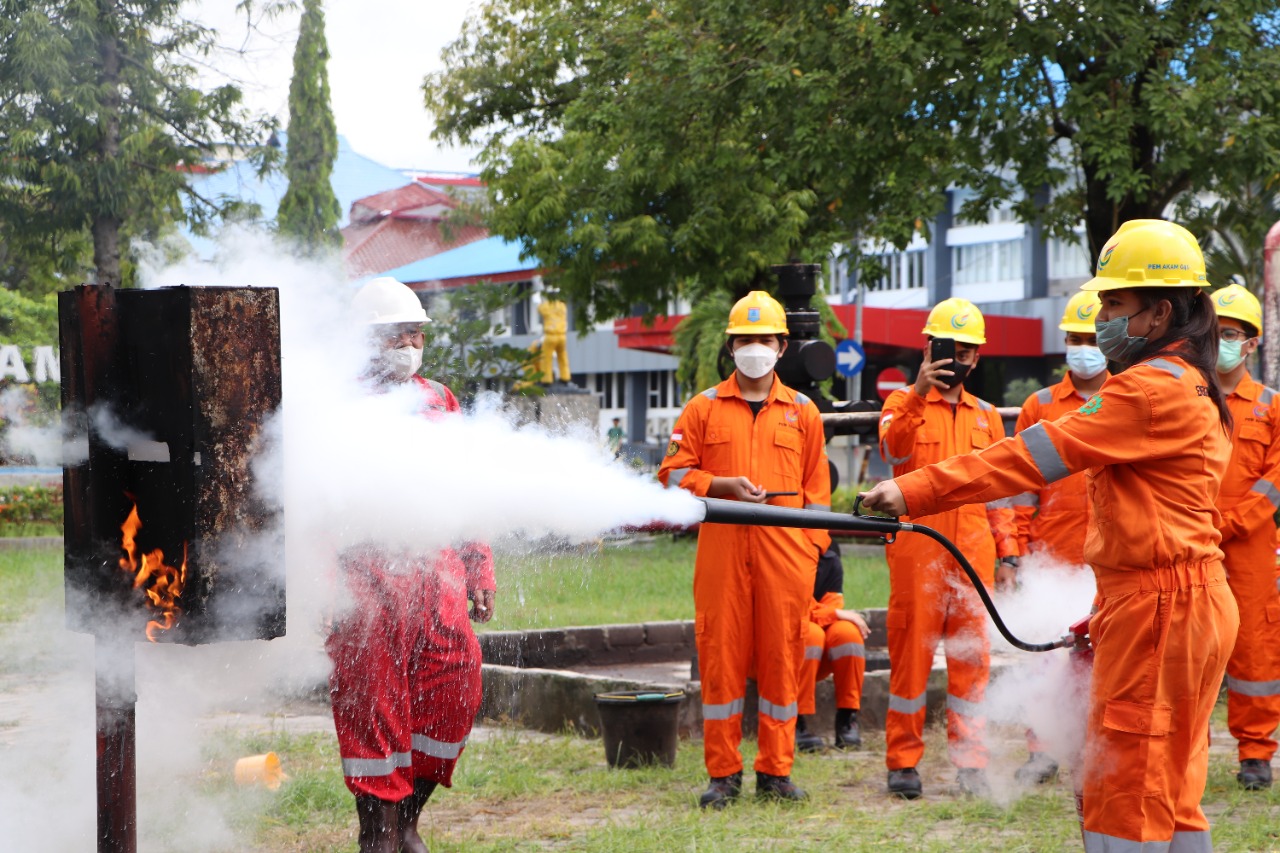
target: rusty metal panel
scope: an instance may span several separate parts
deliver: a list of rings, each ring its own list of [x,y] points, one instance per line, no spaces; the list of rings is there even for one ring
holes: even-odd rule
[[[267,288],[168,288],[146,291],[83,287],[60,295],[64,418],[71,446],[87,448],[86,459],[65,466],[67,626],[102,637],[114,635],[122,623],[125,635],[144,639],[143,627],[157,616],[147,592],[161,589],[149,571],[136,569],[158,550],[169,570],[186,566],[172,581],[181,585],[176,622],[149,632],[157,641],[194,643],[282,636],[284,629],[284,557],[282,543],[271,538],[280,528],[275,512],[254,495],[251,465],[264,425],[281,401],[278,292]],[[122,526],[135,506],[142,526],[135,531],[135,558],[122,567]]]

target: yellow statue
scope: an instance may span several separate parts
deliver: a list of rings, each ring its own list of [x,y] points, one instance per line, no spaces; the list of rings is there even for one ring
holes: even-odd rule
[[[567,305],[549,293],[538,306],[544,332],[540,352],[540,368],[543,383],[551,383],[553,379],[552,362],[554,357],[558,371],[558,381],[566,383],[570,382],[571,377],[567,351]]]

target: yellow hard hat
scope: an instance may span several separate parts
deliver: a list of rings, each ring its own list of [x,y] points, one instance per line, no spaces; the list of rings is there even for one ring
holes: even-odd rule
[[[985,320],[976,306],[967,300],[953,297],[938,303],[929,313],[923,333],[932,337],[949,338],[961,342],[979,345],[986,343],[985,332]]]
[[[1252,326],[1256,335],[1262,332],[1262,310],[1258,299],[1246,288],[1238,284],[1233,284],[1215,291],[1211,296],[1216,312],[1219,316],[1233,318]]]
[[[768,292],[756,290],[749,293],[735,304],[729,313],[729,323],[725,333],[731,335],[778,334],[784,335],[788,334],[785,312],[782,306]]]
[[[1095,322],[1101,303],[1097,293],[1092,291],[1080,291],[1071,297],[1066,305],[1059,329],[1071,333],[1092,334],[1096,332]]]
[[[1088,292],[1140,287],[1208,287],[1203,255],[1197,240],[1187,229],[1173,222],[1155,219],[1140,219],[1125,222],[1107,242],[1098,259],[1095,276],[1080,287]]]

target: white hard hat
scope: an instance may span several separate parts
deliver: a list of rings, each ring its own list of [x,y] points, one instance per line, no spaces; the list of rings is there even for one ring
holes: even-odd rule
[[[406,285],[391,277],[380,277],[369,281],[359,290],[353,300],[352,308],[357,321],[372,325],[377,324],[422,323],[430,322],[416,293]]]

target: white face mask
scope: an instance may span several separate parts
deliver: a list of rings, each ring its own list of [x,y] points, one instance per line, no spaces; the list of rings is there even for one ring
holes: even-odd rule
[[[422,348],[408,347],[402,347],[382,351],[379,358],[379,365],[383,376],[392,381],[405,381],[418,372],[422,364],[423,352]]]
[[[1086,345],[1066,345],[1066,361],[1071,373],[1080,378],[1085,380],[1093,378],[1106,369],[1106,358],[1098,347]]]
[[[774,368],[779,357],[778,352],[764,344],[755,343],[745,345],[735,350],[733,354],[735,364],[738,370],[751,379],[759,379],[769,374]]]

